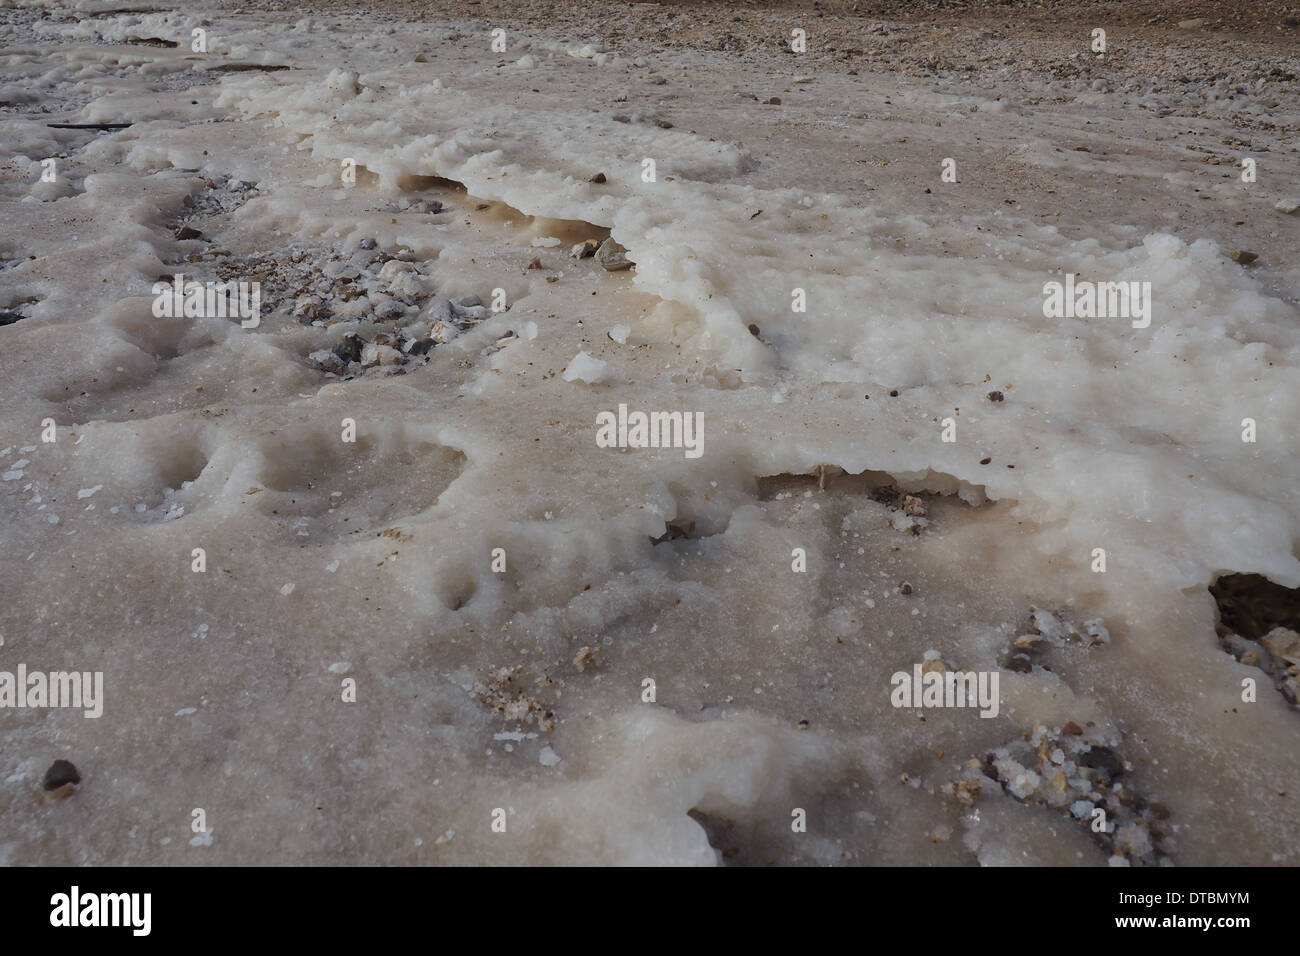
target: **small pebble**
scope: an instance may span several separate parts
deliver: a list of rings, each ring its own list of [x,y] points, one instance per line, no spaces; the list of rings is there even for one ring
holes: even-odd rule
[[[626,269],[633,265],[632,261],[626,257],[627,250],[611,237],[605,240],[598,248],[596,254],[597,260],[606,271],[616,271]]]
[[[44,774],[43,787],[45,791],[53,791],[67,784],[76,784],[81,782],[80,774],[74,765],[69,761],[60,759],[55,761]]]

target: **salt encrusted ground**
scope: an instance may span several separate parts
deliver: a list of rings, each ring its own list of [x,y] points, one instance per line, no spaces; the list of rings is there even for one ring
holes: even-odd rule
[[[0,309],[17,318],[0,327],[1,669],[104,671],[105,714],[0,709],[0,863],[1294,863],[1299,832],[1295,695],[1294,595],[1223,578],[1221,638],[1210,583],[1231,571],[1300,586],[1297,450],[1300,218],[1275,207],[1300,197],[1293,11],[1096,6],[1060,16],[832,7],[806,10],[490,3],[429,6],[211,5],[201,12],[111,13],[112,4],[23,3],[0,11]],[[1065,274],[1153,283],[1153,321],[1044,318],[1042,285]],[[261,282],[263,321],[154,317],[152,284],[173,274]],[[999,715],[891,707],[890,674],[925,670],[999,671]],[[702,413],[705,453],[598,448],[595,416],[618,407]],[[612,273],[569,247],[613,234],[636,267]],[[42,775],[55,758],[71,759],[83,779],[63,800],[43,796]],[[50,129],[56,123],[133,123],[118,132]],[[782,52],[792,28],[807,30],[808,54]],[[1111,833],[1089,831],[1094,807],[1106,808]],[[207,30],[208,54],[189,51],[193,27]],[[1088,49],[1096,27],[1108,30],[1105,58]],[[942,159],[956,159],[958,183],[940,182]]]

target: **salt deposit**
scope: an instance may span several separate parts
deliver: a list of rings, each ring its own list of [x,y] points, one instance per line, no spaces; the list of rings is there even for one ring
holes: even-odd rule
[[[916,80],[737,65],[717,53],[672,53],[512,28],[503,54],[481,21],[409,22],[394,34],[362,16],[296,19],[250,7],[95,15],[97,5],[21,1],[0,20],[1,308],[21,316],[0,328],[0,442],[23,449],[2,467],[1,667],[104,671],[103,719],[0,710],[0,863],[822,863],[1296,863],[1297,716],[1272,672],[1220,647],[1210,583],[1233,572],[1300,588],[1300,325],[1295,220],[1282,206],[1300,168],[1294,146],[1271,152],[1272,178],[1215,182],[1222,217],[1275,217],[1259,269],[1233,262],[1185,186],[1198,172],[1150,137],[1188,124],[1098,99],[1042,108]],[[1108,176],[1128,179],[1121,207],[1062,219],[1051,195],[992,178],[987,141],[1068,196],[1091,195],[1102,148],[1084,119],[1105,119]],[[702,453],[597,441],[598,416],[620,406],[707,418]],[[999,673],[1000,707],[927,710],[890,701],[892,673]],[[152,287],[182,273],[200,283],[259,282],[260,316],[156,314]],[[1046,284],[1149,282],[1150,319],[1043,309]],[[66,755],[82,772],[76,801],[37,806],[19,769]],[[862,164],[889,132],[923,167],[889,175]],[[1300,116],[1293,89],[1272,115],[1281,124]],[[50,128],[49,122],[131,125],[107,131]],[[190,838],[190,807],[206,809],[209,829]],[[940,180],[942,158],[957,156],[957,182]],[[1062,154],[1057,135],[1098,147]],[[807,811],[808,834],[790,828],[794,807]]]

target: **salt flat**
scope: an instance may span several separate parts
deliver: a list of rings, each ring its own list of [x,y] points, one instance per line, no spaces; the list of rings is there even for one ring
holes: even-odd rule
[[[121,13],[106,3],[21,3],[0,11],[0,307],[15,318],[0,328],[1,670],[103,672],[102,714],[0,703],[0,862],[14,864],[387,863],[1272,865],[1297,862],[1294,591],[1299,584],[1300,263],[1297,65],[1294,45],[1208,35],[1116,27],[1099,57],[1088,20],[1018,46],[1015,23],[942,26],[775,9],[739,11],[726,29],[684,7],[237,5]],[[996,673],[999,707],[895,706],[890,676]],[[1252,627],[1220,617],[1209,586],[1226,575],[1266,576],[1281,603],[1263,607],[1252,579],[1230,578]],[[207,289],[258,282],[258,322],[212,313]],[[42,773],[58,758],[75,762],[82,780],[61,800],[42,793]],[[1106,304],[1112,282],[1148,288],[1146,324]],[[1049,283],[1099,289],[1091,309],[1045,310]],[[624,409],[659,414],[665,442],[636,441]],[[671,431],[672,416],[702,424],[699,443]],[[184,282],[206,292],[186,315]]]

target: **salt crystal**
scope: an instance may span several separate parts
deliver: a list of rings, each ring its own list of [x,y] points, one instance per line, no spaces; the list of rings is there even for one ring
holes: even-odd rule
[[[594,358],[583,351],[579,351],[575,357],[569,362],[562,376],[566,382],[580,381],[589,384],[597,384],[607,381],[610,377],[609,366],[604,361]]]

